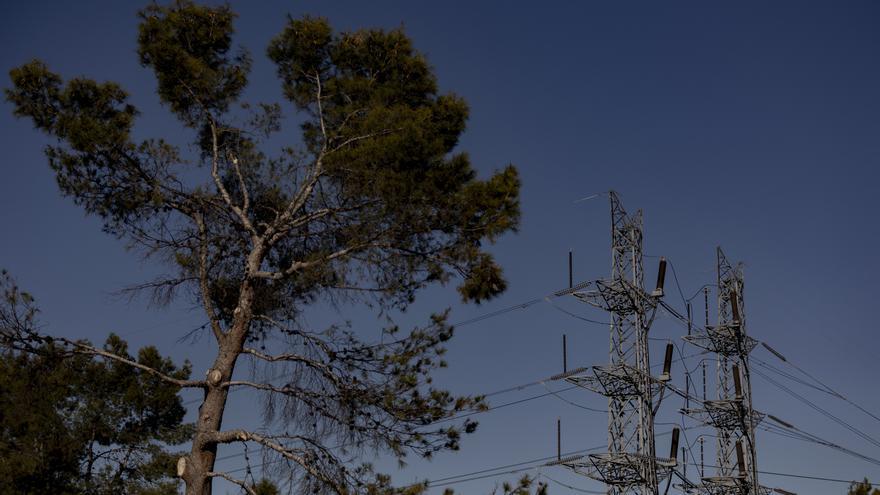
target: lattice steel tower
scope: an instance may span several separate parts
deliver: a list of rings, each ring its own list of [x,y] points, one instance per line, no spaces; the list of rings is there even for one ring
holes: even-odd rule
[[[558,462],[579,473],[606,483],[609,495],[639,494],[644,495],[657,495],[659,478],[667,476],[675,464],[675,460],[655,457],[653,396],[668,378],[651,377],[648,341],[648,331],[653,320],[659,299],[662,295],[662,283],[650,294],[643,289],[642,239],[642,214],[640,210],[632,215],[626,213],[617,194],[612,191],[610,195],[611,211],[612,265],[611,278],[586,285],[589,290],[574,292],[574,296],[583,301],[608,311],[611,315],[609,364],[592,367],[588,372],[569,376],[567,380],[608,397],[608,453],[562,459]]]
[[[717,251],[718,324],[683,338],[690,343],[717,354],[716,400],[706,400],[701,408],[684,410],[687,414],[716,429],[717,438],[716,451],[717,471],[716,476],[702,478],[701,483],[687,491],[713,495],[746,495],[770,493],[758,484],[755,438],[755,427],[765,416],[753,409],[748,356],[758,342],[747,335],[744,308],[742,263],[732,266],[719,246]]]

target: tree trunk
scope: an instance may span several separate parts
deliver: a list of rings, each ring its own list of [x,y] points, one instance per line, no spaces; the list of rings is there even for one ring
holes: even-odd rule
[[[250,275],[258,271],[264,254],[265,247],[261,239],[254,239],[253,247],[248,257],[246,275],[240,286],[238,302],[231,327],[227,333],[217,335],[218,353],[211,369],[208,370],[205,398],[199,409],[199,413],[190,454],[185,458],[183,466],[178,465],[178,475],[184,479],[186,486],[186,495],[212,495],[212,478],[207,475],[214,470],[217,451],[216,435],[220,430],[230,388],[221,385],[231,380],[237,360],[241,354],[247,337],[251,321],[254,293]],[[215,317],[209,312],[209,318]]]
[[[206,474],[213,471],[217,452],[217,444],[209,440],[211,434],[219,431],[222,423],[222,419],[228,394],[228,388],[219,386],[222,381],[227,381],[233,372],[237,354],[221,350],[210,372],[219,371],[220,380],[210,380],[205,395],[205,399],[199,409],[199,414],[190,454],[186,459],[183,476],[186,483],[186,495],[212,495],[212,479]]]
[[[221,385],[231,380],[237,360],[241,353],[245,342],[251,319],[251,305],[254,291],[248,282],[243,282],[241,289],[237,314],[230,330],[219,342],[219,351],[211,369],[208,370],[207,385],[204,402],[200,407],[195,434],[190,454],[186,458],[184,469],[182,476],[186,485],[186,495],[212,495],[212,478],[206,475],[213,471],[217,452],[217,445],[214,435],[220,430],[230,388]]]

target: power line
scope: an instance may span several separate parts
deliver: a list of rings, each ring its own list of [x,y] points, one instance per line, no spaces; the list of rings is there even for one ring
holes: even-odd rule
[[[756,369],[754,372],[778,388],[784,391],[801,402],[842,426],[863,439],[880,448],[880,442],[849,423],[836,416],[809,400],[771,378],[767,375]]]
[[[516,471],[520,472],[545,466],[558,464],[560,457],[563,459],[581,456],[584,454],[606,448],[605,444],[589,448],[555,455],[509,465],[485,469],[460,475],[451,476],[437,480],[429,481],[429,486],[444,486],[452,483],[445,483],[441,485],[436,484],[437,481],[446,482],[446,481],[494,471],[511,467],[516,467],[528,464],[535,464],[533,466]],[[672,434],[670,432],[664,432],[655,436],[663,436]],[[495,474],[496,475],[511,474],[509,471]],[[472,479],[456,480],[455,483],[467,481]],[[474,479],[481,479],[489,476]],[[534,463],[543,463],[545,464],[536,464]]]
[[[540,302],[547,302],[558,309],[560,309],[550,301],[550,298],[561,297],[572,293],[582,289],[593,282],[582,282],[572,287],[558,290],[546,296],[519,303],[505,308],[454,323],[450,326],[457,327],[465,326],[509,313],[516,310],[528,308]],[[575,315],[564,310],[561,310],[576,318],[594,323],[606,325],[610,323],[591,320]],[[200,402],[202,399],[192,399],[181,403],[185,406],[191,405]],[[272,381],[283,377],[283,375],[279,375],[267,380]],[[541,382],[535,382],[527,385],[536,385]],[[206,324],[196,328],[195,330],[203,328]],[[501,393],[501,391],[495,393]]]
[[[787,364],[820,386],[821,386],[821,390],[849,404],[875,420],[880,421],[880,416],[877,415],[869,411],[860,405],[852,401],[839,392],[832,388],[791,361],[767,344],[762,342],[763,347],[780,360]]]
[[[831,396],[836,398],[836,395],[829,391],[821,387],[815,385],[793,375],[757,358],[752,357],[752,360],[759,366],[778,375],[804,386]]]
[[[188,320],[190,320],[194,317],[190,315],[182,317],[167,322],[159,323],[128,331],[123,333],[119,333],[119,337],[128,337],[137,334],[141,333],[158,328],[164,327],[176,324]],[[208,324],[206,323],[195,328],[200,328]]]
[[[678,279],[674,264],[672,262],[668,257],[666,260],[669,264],[672,270],[673,278],[676,285],[678,291],[683,303],[687,306],[688,300],[685,299],[681,286]]]
[[[548,302],[552,298],[558,298],[573,293],[590,285],[592,281],[585,281],[571,287],[558,290],[547,295],[529,300],[488,313],[451,324],[454,328],[468,325],[499,316],[514,311],[531,307],[542,302]],[[593,322],[595,323],[608,324],[605,322]]]
[[[553,308],[573,318],[590,323],[595,324],[606,326],[612,324],[609,322],[601,321],[592,319],[579,315],[568,310],[552,302],[550,298],[548,297],[543,299]]]
[[[787,473],[782,473],[766,471],[760,471],[760,473],[764,474],[784,477],[805,479],[825,481],[830,482],[844,483],[848,484],[855,483],[858,481],[852,480],[838,479],[826,477],[813,476],[807,475],[802,475]],[[880,483],[870,483],[866,483],[872,487],[880,487]]]
[[[817,436],[796,428],[792,427],[791,431],[777,426],[767,424],[758,427],[771,433],[790,438],[827,447],[876,465],[880,467],[880,459],[874,458],[857,452],[821,438]]]
[[[525,403],[550,396],[554,396],[563,402],[575,407],[593,412],[607,413],[607,410],[591,408],[562,397],[558,394],[582,387],[573,385],[554,391],[547,387],[546,382],[557,381],[585,370],[587,368],[576,368],[566,373],[558,374],[542,379],[494,391],[483,395],[483,397],[489,397],[516,391],[520,391],[535,385],[544,385],[548,392],[496,405],[490,406],[483,410],[473,411],[438,420],[432,424],[458,420],[467,417]],[[217,461],[226,460],[243,456],[243,452],[219,457]],[[688,358],[697,356],[706,353],[702,352],[681,357],[672,362],[682,361]],[[692,396],[690,398],[697,401],[701,400]],[[684,396],[679,390],[678,394]]]
[[[426,481],[428,487],[440,487],[509,474],[513,474],[547,466],[559,457],[555,455],[509,464],[492,467],[466,473]],[[807,475],[760,470],[759,473],[773,476],[850,484],[859,481],[823,476]],[[581,455],[605,448],[605,445],[563,453],[562,457],[569,457]],[[233,474],[251,469],[255,469],[283,461],[282,459],[268,461],[255,466],[226,471],[227,474]],[[418,486],[423,483],[410,484],[406,487]],[[872,483],[868,485],[880,487],[880,483]],[[699,467],[697,463],[688,463],[688,465]],[[705,467],[717,468],[719,466],[706,465]],[[661,433],[656,436],[661,436],[669,433]],[[517,468],[507,471],[500,471],[511,468]]]
[[[539,471],[539,477],[544,478],[552,482],[561,486],[577,492],[591,494],[604,495],[608,492],[603,491],[599,491],[589,490],[578,488],[568,484],[559,481],[546,475],[545,473]]]
[[[598,409],[585,406],[565,398],[558,394],[563,391],[568,390],[578,386],[570,387],[566,388],[561,391],[553,391],[544,383],[541,384],[548,390],[548,392],[561,401],[575,407],[592,412],[607,413],[607,409]]]
[[[461,414],[451,417],[438,420],[430,424],[435,424],[443,422],[454,421],[462,418],[484,413],[495,410],[515,405],[517,405],[564,392],[580,387],[576,385],[573,385],[554,392],[553,391],[501,404],[495,406],[491,406],[485,409]]]
[[[790,473],[786,473],[762,470],[758,470],[760,474],[790,478],[805,479],[838,483],[852,484],[853,483],[863,483],[862,481],[842,479],[843,478],[834,478],[825,476],[805,475]],[[873,487],[880,487],[880,483],[874,483],[868,482],[867,485]],[[688,463],[688,464],[699,468],[699,465],[695,463]],[[708,465],[704,467],[716,468],[719,466]]]
[[[429,486],[444,486],[456,483],[513,473],[509,471],[490,474],[485,474],[505,469],[523,467],[512,472],[520,472],[530,470],[544,465],[548,462],[556,460],[558,456],[555,455],[499,466],[492,467],[470,472],[436,479],[427,481]],[[580,455],[593,451],[602,449],[606,446],[603,445],[594,447],[562,453],[562,457],[568,457]],[[250,468],[251,469],[260,468],[270,464],[282,462],[283,458],[278,460],[265,462]],[[249,468],[245,467],[225,472],[230,474],[245,471]],[[478,475],[484,475],[477,478],[469,479],[461,479]],[[422,483],[414,483],[406,487],[417,486]]]
[[[553,395],[570,404],[576,407],[604,413],[608,411],[589,408],[562,398],[558,394],[575,389],[580,387],[576,385],[572,385],[556,391],[548,390],[548,392],[496,405],[491,405],[485,409],[473,411],[438,420],[430,424],[437,424],[451,421],[455,421],[463,418],[521,404]],[[503,389],[483,395],[487,397],[514,391],[520,390],[535,385],[542,384],[546,386],[546,382],[557,381],[578,372],[584,368],[577,368],[568,373],[554,375],[545,379]],[[217,461],[230,459],[243,456],[243,453],[238,453],[216,458]]]
[[[756,358],[752,358],[763,368],[781,375],[798,383],[823,392],[846,402],[850,404],[871,417],[880,421],[879,417],[852,401],[791,362],[782,355],[762,342],[762,345],[778,358],[791,366],[821,386],[820,388],[774,367]],[[875,446],[880,446],[880,442],[852,425],[784,386],[758,370],[753,371],[772,384],[844,427]],[[663,301],[659,303],[677,319],[683,322],[688,320],[673,308]],[[833,448],[844,451],[861,458],[867,457],[830,442],[823,443]],[[874,458],[868,458],[869,462],[873,462]]]

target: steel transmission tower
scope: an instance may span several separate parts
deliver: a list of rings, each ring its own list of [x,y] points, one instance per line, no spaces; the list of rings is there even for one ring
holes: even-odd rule
[[[608,398],[608,453],[563,458],[557,462],[581,474],[606,483],[608,495],[640,494],[657,495],[659,478],[667,476],[676,463],[675,459],[657,458],[655,453],[653,397],[668,378],[668,372],[659,378],[651,376],[648,335],[662,291],[662,279],[666,264],[662,258],[657,290],[649,293],[643,288],[642,241],[642,214],[640,210],[632,215],[626,213],[617,194],[612,191],[610,195],[611,211],[612,265],[611,278],[587,284],[589,290],[574,292],[574,297],[611,313],[609,365],[593,366],[589,371],[567,377],[568,381],[604,395]]]
[[[765,416],[753,409],[748,356],[758,342],[747,335],[744,308],[742,263],[732,266],[719,246],[717,250],[718,322],[714,327],[708,326],[701,331],[684,337],[687,342],[717,354],[717,399],[703,401],[702,407],[697,409],[686,409],[685,413],[716,429],[717,437],[716,453],[717,469],[716,476],[704,477],[699,484],[688,487],[688,492],[715,495],[750,495],[770,493],[758,484],[755,438],[755,427]]]

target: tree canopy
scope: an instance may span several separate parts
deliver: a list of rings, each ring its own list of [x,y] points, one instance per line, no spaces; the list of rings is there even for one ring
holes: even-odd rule
[[[143,495],[159,495],[176,493],[177,482],[174,478],[175,455],[168,449],[186,442],[192,435],[192,425],[183,423],[185,410],[177,393],[179,388],[143,370],[131,367],[119,361],[98,359],[88,354],[72,354],[49,340],[23,351],[15,345],[5,346],[0,351],[0,485],[0,493],[31,494],[47,493],[89,495],[124,493]],[[21,292],[4,274],[0,323],[5,344],[16,323],[31,324],[34,316],[30,295]],[[112,334],[103,345],[104,350],[180,379],[189,378],[189,364],[178,367],[152,347],[140,348],[136,357],[129,355],[126,342]]]
[[[850,486],[848,491],[848,495],[880,495],[880,489],[874,488],[872,484],[871,484],[866,477],[862,482],[853,482]]]
[[[461,433],[475,430],[471,421],[437,423],[458,413],[483,407],[482,398],[458,396],[430,384],[432,371],[445,364],[443,343],[454,333],[441,309],[419,327],[402,330],[390,322],[381,343],[362,341],[358,329],[343,324],[314,329],[305,324],[308,309],[317,302],[369,304],[383,311],[407,309],[424,286],[457,282],[462,300],[481,302],[502,293],[507,284],[487,246],[519,223],[519,181],[516,169],[509,165],[483,180],[457,145],[469,113],[462,97],[440,93],[433,69],[402,30],[372,29],[338,33],[323,18],[290,19],[265,52],[275,65],[286,104],[242,101],[251,68],[251,53],[233,43],[235,15],[228,6],[205,6],[182,0],[166,5],[151,4],[139,13],[138,54],[141,63],[155,73],[159,101],[178,118],[184,133],[136,140],[139,113],[120,84],[79,77],[67,80],[36,59],[12,70],[6,96],[16,115],[30,119],[37,128],[56,139],[45,151],[61,192],[103,222],[106,231],[168,267],[168,275],[133,288],[150,291],[157,302],[186,297],[203,308],[217,356],[203,380],[183,380],[160,370],[155,374],[172,385],[204,389],[190,451],[177,466],[190,494],[209,495],[213,478],[222,477],[253,493],[244,481],[214,470],[218,446],[234,443],[254,444],[273,454],[296,473],[303,489],[323,494],[391,489],[389,477],[377,475],[359,454],[366,448],[399,458],[458,448]],[[249,388],[267,393],[266,425],[226,431],[221,426],[230,389]],[[242,359],[282,373],[283,383],[247,378],[234,371]],[[299,119],[300,138],[273,150],[266,142],[291,122],[287,108]],[[65,347],[85,354],[102,351],[88,344],[59,340]],[[102,354],[113,360],[114,348]]]

